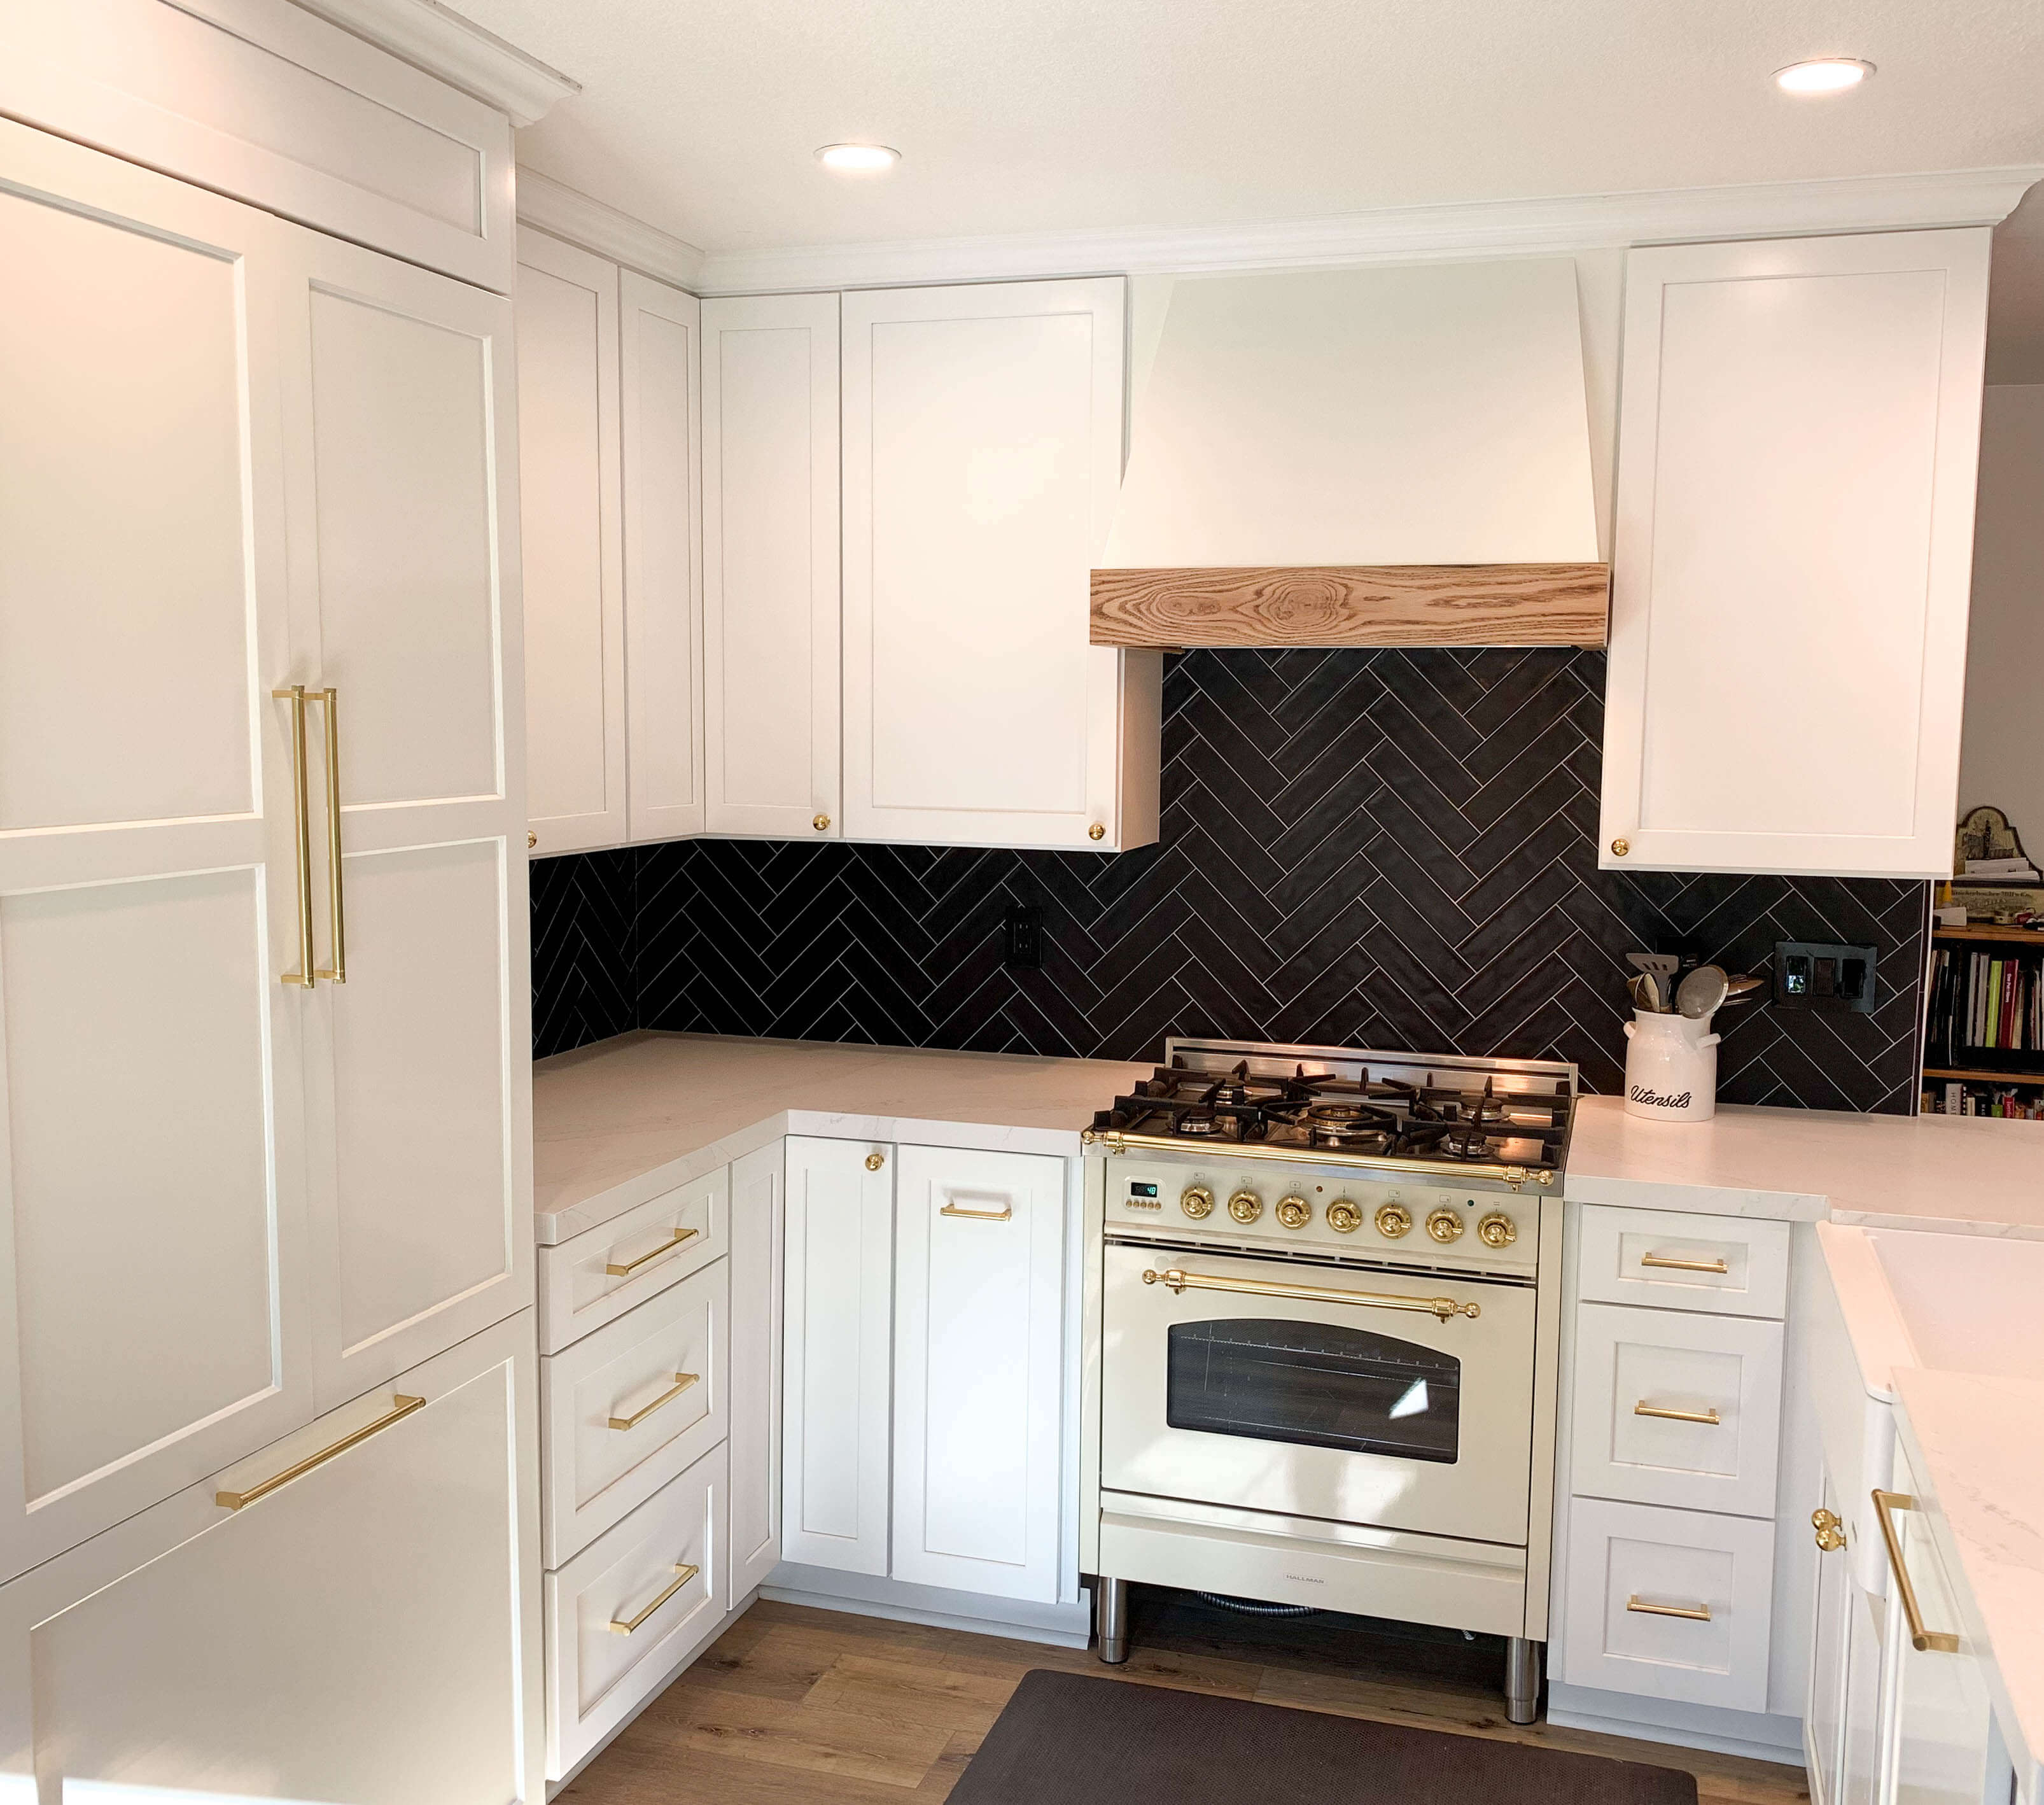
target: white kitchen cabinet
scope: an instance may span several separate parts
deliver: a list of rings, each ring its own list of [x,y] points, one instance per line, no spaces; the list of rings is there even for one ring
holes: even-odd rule
[[[1155,839],[1156,737],[1160,654],[1089,645],[1089,579],[1115,508],[1122,456],[1125,282],[1102,279],[847,292],[843,298],[844,833],[860,839],[1115,850]]]
[[[735,1600],[763,1583],[781,1560],[784,1200],[786,1155],[778,1141],[740,1158],[731,1165],[731,1269],[730,1595]]]
[[[1815,1587],[1808,1688],[1804,1715],[1805,1759],[1814,1805],[1842,1805],[1841,1780],[1853,1612],[1858,1602],[1842,1548],[1821,1549]],[[1840,1514],[1828,1472],[1823,1476],[1819,1509],[1835,1518]]]
[[[540,1801],[544,1745],[532,1318],[515,1316],[289,1437],[0,1587],[0,1793],[10,1798],[117,1796],[471,1802]],[[332,1457],[236,1510],[217,1502],[218,1491],[249,1491],[339,1443]]]
[[[700,479],[701,307],[695,298],[627,270],[620,275],[628,761],[630,838],[653,841],[701,832],[705,822],[701,693],[702,647]]]
[[[893,1578],[987,1595],[1055,1602],[1058,1594],[1064,1335],[1065,1161],[1052,1157],[906,1146],[898,1149],[895,1276]]]
[[[517,318],[521,534],[524,601],[529,829],[541,856],[620,843],[627,837],[625,635],[620,432],[619,270],[613,264],[528,228],[520,231]]]
[[[705,829],[711,833],[809,838],[839,836],[840,672],[838,296],[800,295],[711,299],[702,308],[701,411]]]
[[[1605,868],[1932,877],[1949,875],[1958,761],[1989,241],[1987,228],[1645,248],[1628,257],[1600,857]]]
[[[893,1184],[891,1150],[864,1142],[790,1137],[786,1143],[785,1356],[782,1545],[785,1560],[857,1573],[886,1575],[889,1561]]]

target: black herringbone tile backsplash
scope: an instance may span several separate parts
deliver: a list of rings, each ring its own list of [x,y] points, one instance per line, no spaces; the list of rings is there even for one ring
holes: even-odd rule
[[[1781,938],[1877,945],[1881,1002],[1871,1015],[1794,1013],[1758,1006],[1723,1016],[1720,1095],[1731,1101],[1895,1111],[1911,1109],[1928,886],[1912,882],[1599,872],[1595,851],[1604,658],[1590,651],[1198,652],[1170,659],[1166,676],[1162,842],[1120,856],[704,839],[540,861],[532,872],[536,1054],[557,1052],[632,1027],[1128,1059],[1152,1057],[1169,1033],[1575,1060],[1595,1090],[1619,1087],[1629,949],[1685,949],[1738,970],[1764,971]],[[1043,908],[1042,968],[1003,966],[1003,917],[1011,901]]]

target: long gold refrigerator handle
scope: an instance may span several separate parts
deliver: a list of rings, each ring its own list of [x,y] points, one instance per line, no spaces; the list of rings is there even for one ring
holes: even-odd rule
[[[272,690],[273,699],[290,702],[300,955],[298,970],[281,974],[281,981],[288,985],[313,988],[316,977],[313,939],[310,829],[305,704],[307,693],[302,684]]]
[[[344,910],[336,688],[331,687],[307,692],[309,699],[325,704],[326,729],[325,779],[330,929],[332,964],[331,968],[317,971],[317,976],[338,983],[346,983]]]

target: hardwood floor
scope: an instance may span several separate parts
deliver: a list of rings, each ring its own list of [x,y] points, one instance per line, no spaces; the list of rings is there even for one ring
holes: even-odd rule
[[[1515,1740],[1685,1768],[1697,1776],[1701,1805],[1797,1805],[1808,1798],[1800,1768],[1557,1728],[1507,1724],[1495,1683],[1496,1642],[1473,1649],[1437,1631],[1387,1636],[1352,1634],[1349,1618],[1331,1633],[1227,1619],[1196,1603],[1166,1595],[1137,1611],[1132,1658],[1119,1670],[1103,1667],[1090,1653],[761,1601],[653,1702],[558,1798],[581,1805],[889,1805],[945,1798],[1022,1676],[1033,1668],[1051,1668],[1453,1732]]]

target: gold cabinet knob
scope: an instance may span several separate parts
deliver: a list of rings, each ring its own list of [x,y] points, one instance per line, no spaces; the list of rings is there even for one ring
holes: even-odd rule
[[[1297,1195],[1289,1195],[1278,1201],[1274,1213],[1281,1225],[1289,1230],[1297,1230],[1307,1225],[1312,1218],[1312,1207],[1306,1199]]]
[[[536,833],[528,829],[527,838],[527,844],[529,850],[536,848],[537,840]]]
[[[1087,830],[1089,839],[1097,842],[1105,837],[1106,830],[1103,823],[1095,822],[1089,826]]]
[[[1516,1239],[1516,1226],[1511,1218],[1500,1213],[1493,1213],[1484,1217],[1477,1224],[1477,1232],[1483,1242],[1490,1248],[1500,1249],[1510,1246]]]
[[[1374,1222],[1378,1232],[1387,1238],[1397,1239],[1407,1233],[1412,1226],[1412,1218],[1408,1210],[1401,1204],[1389,1203],[1379,1207],[1375,1214]]]
[[[1627,856],[1630,851],[1629,839],[1620,837],[1613,840],[1611,843],[1611,849],[1614,856],[1619,857]]]
[[[1361,1211],[1355,1204],[1346,1199],[1339,1199],[1328,1206],[1326,1214],[1326,1220],[1329,1226],[1343,1233],[1351,1233],[1359,1226],[1362,1218]]]
[[[818,832],[828,831],[831,825],[831,817],[827,814],[820,812],[813,818],[813,826]]]
[[[1246,1226],[1257,1221],[1263,1210],[1262,1201],[1258,1194],[1246,1189],[1237,1192],[1230,1198],[1228,1206],[1229,1214],[1237,1222]]]
[[[1464,1231],[1464,1225],[1459,1214],[1444,1206],[1436,1209],[1427,1216],[1425,1225],[1429,1235],[1438,1242],[1444,1245],[1457,1241]]]
[[[1181,1210],[1187,1218],[1201,1221],[1211,1214],[1214,1207],[1214,1199],[1211,1191],[1204,1186],[1189,1186],[1182,1193],[1180,1200]]]
[[[874,1151],[865,1157],[865,1168],[870,1172],[877,1172],[882,1169],[885,1164],[886,1156],[882,1152]]]
[[[1842,1519],[1829,1509],[1820,1508],[1812,1513],[1811,1521],[1814,1530],[1816,1545],[1822,1552],[1834,1552],[1843,1548],[1846,1542]]]

